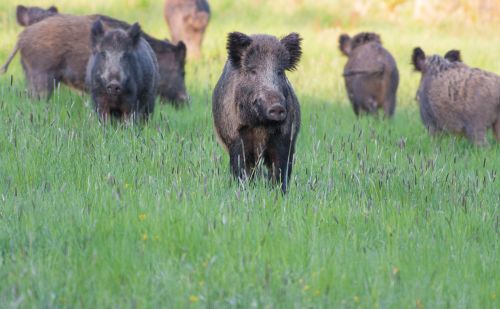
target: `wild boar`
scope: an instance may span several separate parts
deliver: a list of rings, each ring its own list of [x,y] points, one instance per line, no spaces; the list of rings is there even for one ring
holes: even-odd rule
[[[130,28],[130,24],[102,15],[77,16],[62,14],[57,14],[48,18],[44,19],[28,27],[20,34],[16,49],[20,50],[22,63],[28,83],[29,90],[36,97],[49,98],[56,84],[62,83],[79,90],[86,91],[85,78],[86,65],[91,54],[90,30],[93,22],[100,18],[105,29],[113,29],[118,28],[126,30]],[[176,106],[180,106],[187,102],[188,98],[185,86],[185,70],[186,48],[183,42],[174,45],[168,41],[158,40],[141,31],[141,36],[149,43],[156,55],[159,66],[158,94],[163,101],[171,102]],[[13,54],[3,67],[5,72],[13,57]]]
[[[446,54],[446,59],[438,55],[426,56],[423,50],[417,47],[413,50],[412,61],[415,69],[422,74],[417,96],[420,108],[421,120],[432,135],[443,131],[458,134],[465,134],[470,141],[477,145],[487,145],[486,133],[489,128],[493,129],[496,140],[500,142],[500,76],[478,69],[472,68],[461,62],[460,51],[451,51]]]
[[[279,40],[275,36],[264,35],[247,35],[237,32],[228,34],[227,50],[228,57],[221,76],[213,92],[213,104],[212,108],[215,129],[219,142],[229,152],[231,173],[239,179],[247,179],[251,177],[255,167],[260,160],[267,166],[270,178],[275,182],[280,182],[282,190],[285,194],[291,174],[294,157],[296,140],[300,127],[300,109],[298,99],[284,71],[295,71],[301,56],[301,37],[294,32]]]
[[[350,100],[354,111],[357,116],[362,112],[371,113],[377,113],[379,108],[383,108],[386,117],[392,117],[394,113],[396,104],[396,94],[399,82],[399,74],[396,62],[391,54],[383,46],[379,35],[375,33],[360,33],[352,38],[343,33],[339,38],[339,47],[342,53],[349,58],[345,66],[343,74],[348,96]]]
[[[111,115],[123,120],[140,118],[147,119],[154,109],[155,98],[158,75],[158,66],[155,55],[149,44],[142,38],[140,26],[135,22],[128,30],[116,29],[105,31],[100,20],[93,22],[91,32],[92,54],[88,63],[86,79],[88,88],[91,93],[95,108],[102,120],[106,121]]]
[[[173,42],[183,41],[187,46],[187,50],[189,58],[198,58],[201,54],[201,47],[205,31],[208,25],[210,18],[210,8],[208,2],[205,0],[165,0],[165,18],[169,28]]]

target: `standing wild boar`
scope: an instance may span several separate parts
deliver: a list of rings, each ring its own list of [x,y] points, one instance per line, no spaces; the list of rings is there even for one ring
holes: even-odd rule
[[[156,57],[150,46],[141,36],[141,29],[137,23],[132,25],[128,30],[116,29],[105,31],[100,20],[96,20],[92,26],[91,34],[92,54],[87,66],[87,84],[92,96],[95,108],[102,120],[107,120],[110,115],[124,120],[139,117],[145,119],[153,112],[154,108],[158,68]]]
[[[496,140],[500,142],[500,77],[492,73],[469,67],[462,62],[459,51],[449,51],[444,58],[438,55],[426,56],[423,50],[415,47],[412,57],[412,61],[416,70],[422,74],[417,96],[419,102],[421,119],[430,133],[435,134],[442,131],[459,134],[465,134],[471,142],[477,145],[487,145],[486,133],[489,128],[493,128]]]
[[[379,108],[383,108],[386,117],[392,117],[394,113],[396,102],[396,94],[399,82],[399,74],[396,63],[393,57],[382,45],[381,40],[379,35],[374,33],[360,33],[352,38],[345,34],[341,35],[339,39],[339,47],[342,53],[349,58],[345,66],[343,74],[348,95],[356,115],[360,115],[360,112],[373,113],[377,113]]]
[[[105,29],[130,29],[130,24],[102,15],[77,16],[62,14],[57,14],[31,25],[20,34],[16,49],[21,53],[21,60],[30,91],[36,97],[50,97],[55,85],[62,83],[74,88],[85,91],[85,76],[86,66],[91,53],[90,31],[93,22],[100,19]],[[159,64],[159,77],[157,93],[163,101],[168,101],[177,106],[184,104],[188,99],[185,86],[185,69],[186,48],[183,42],[174,45],[167,41],[158,40],[141,31],[141,36],[148,42],[155,53]],[[3,67],[5,71],[13,56],[13,54]]]
[[[251,177],[255,166],[261,159],[268,168],[270,178],[274,181],[281,181],[282,192],[286,192],[288,183],[292,170],[296,139],[300,128],[300,106],[293,89],[284,72],[295,70],[301,56],[301,38],[294,32],[279,40],[270,35],[254,35],[250,36],[237,32],[229,33],[227,46],[228,58],[221,76],[214,90],[212,111],[216,133],[220,143],[229,152],[231,172],[234,176],[244,180]]]
[[[208,2],[205,0],[165,0],[165,18],[170,30],[171,36],[174,43],[181,41],[185,42],[187,46],[188,57],[197,58],[201,55],[201,47],[205,31],[208,25],[210,17],[210,10]]]

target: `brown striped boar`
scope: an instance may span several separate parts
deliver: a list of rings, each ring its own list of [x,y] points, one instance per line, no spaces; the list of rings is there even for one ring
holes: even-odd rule
[[[396,94],[399,82],[399,74],[396,62],[391,54],[383,46],[379,35],[374,33],[360,33],[352,38],[345,34],[339,36],[339,47],[342,53],[349,58],[344,68],[343,75],[348,95],[354,111],[356,115],[363,113],[376,114],[381,107],[386,117],[392,117],[394,113],[396,104]]]
[[[423,50],[417,47],[413,50],[412,60],[415,70],[421,72],[420,85],[417,94],[422,122],[432,135],[441,132],[446,132],[465,135],[471,142],[477,145],[487,145],[486,133],[488,129],[492,128],[497,141],[500,141],[500,76],[476,68],[472,68],[461,62],[460,51],[449,51],[444,58],[438,55],[426,56]]]
[[[29,26],[20,34],[16,49],[20,49],[21,59],[30,92],[36,97],[49,98],[55,86],[59,83],[63,83],[78,90],[86,91],[85,76],[86,66],[91,54],[90,30],[93,22],[100,18],[105,29],[130,29],[130,24],[102,15],[77,16],[62,14],[57,14]],[[185,70],[186,46],[181,42],[175,46],[168,41],[157,40],[144,32],[140,35],[149,43],[156,55],[159,66],[159,77],[157,94],[163,102],[171,102],[176,106],[180,106],[186,103],[188,99],[185,86]],[[14,55],[12,55],[3,67],[5,72]]]
[[[204,35],[210,19],[210,8],[208,2],[205,0],[165,0],[165,18],[169,28],[173,42],[183,41],[187,47],[188,56],[191,58],[198,58],[201,54],[201,48]]]
[[[237,32],[229,33],[227,42],[228,58],[213,94],[213,113],[215,129],[219,142],[229,153],[231,173],[239,179],[247,179],[251,177],[258,162],[262,160],[269,170],[269,176],[275,183],[280,181],[282,191],[286,193],[294,158],[296,140],[300,127],[300,109],[298,100],[285,72],[294,70],[298,65],[301,55],[301,38],[294,32],[279,40],[275,36],[264,35],[254,35],[250,36]]]
[[[141,36],[141,29],[137,23],[132,25],[127,31],[120,29],[112,29],[105,32],[102,21],[98,20],[93,23],[91,31],[92,54],[88,63],[86,76],[87,86],[91,94],[95,108],[101,120],[107,121],[111,116],[122,120],[135,119],[147,120],[149,115],[154,110],[158,73],[158,66],[155,55],[149,44]]]

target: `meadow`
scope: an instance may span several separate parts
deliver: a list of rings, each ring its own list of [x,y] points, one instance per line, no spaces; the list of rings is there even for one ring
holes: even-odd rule
[[[410,66],[411,50],[420,45],[428,54],[443,53],[452,48],[460,49],[465,63],[500,74],[500,27],[482,22],[470,23],[452,20],[436,24],[413,21],[408,13],[388,15],[379,14],[351,22],[345,1],[308,0],[294,1],[213,0],[212,19],[204,43],[203,58],[187,63],[186,83],[191,97],[191,106],[178,110],[160,103],[147,125],[101,125],[91,108],[90,98],[61,86],[49,102],[33,100],[26,95],[24,76],[17,56],[6,75],[0,76],[0,308],[96,307],[181,308],[189,307],[294,308],[499,308],[500,304],[500,146],[488,132],[489,147],[476,148],[463,138],[454,136],[430,137],[421,122],[415,95],[420,77]],[[236,30],[247,33],[266,33],[282,36],[294,31],[302,34],[304,54],[297,71],[288,74],[301,103],[302,125],[297,144],[296,161],[287,196],[261,178],[249,184],[231,180],[227,155],[215,140],[211,112],[211,94],[226,59],[225,42],[227,32]],[[348,101],[341,74],[345,59],[337,49],[337,38],[343,31],[352,34],[366,30],[378,32],[398,62],[401,78],[395,117],[389,121],[370,117],[356,118]],[[104,13],[130,22],[139,21],[146,31],[159,38],[169,37],[161,12],[162,1],[135,0],[117,1],[31,0],[22,5],[57,5],[61,12],[77,14]],[[0,58],[2,63],[11,51],[22,28],[15,23],[15,2],[0,2]]]

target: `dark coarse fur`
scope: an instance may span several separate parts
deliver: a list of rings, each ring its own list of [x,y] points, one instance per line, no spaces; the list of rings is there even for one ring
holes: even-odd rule
[[[198,58],[201,54],[201,47],[204,35],[210,19],[210,8],[207,0],[165,0],[165,10],[164,15],[170,31],[173,42],[177,42],[182,41],[186,43],[189,57],[194,58]]]
[[[300,127],[300,107],[293,89],[284,72],[295,69],[301,57],[300,36],[294,32],[280,40],[268,35],[254,35],[250,36],[235,32],[228,35],[228,59],[213,94],[213,113],[215,129],[220,143],[229,153],[232,174],[242,180],[252,176],[255,167],[261,159],[268,168],[270,177],[274,181],[281,181],[282,191],[286,192],[292,169],[296,140]]]
[[[374,33],[360,33],[352,38],[345,34],[339,36],[339,48],[344,55],[348,57],[348,61],[345,66],[343,74],[348,95],[356,115],[358,115],[362,112],[371,113],[376,113],[379,108],[383,108],[386,117],[392,117],[394,113],[396,102],[396,94],[399,82],[399,74],[396,63],[392,55],[383,47],[379,35]]]
[[[421,118],[424,124],[432,135],[442,131],[458,134],[465,134],[471,142],[477,145],[487,145],[486,133],[489,128],[493,129],[496,140],[500,142],[500,76],[479,69],[471,68],[461,62],[460,52],[455,50],[450,51],[446,54],[446,58],[437,55],[427,56],[421,48],[415,48],[412,55],[412,61],[414,68],[422,74],[417,96],[419,102]]]
[[[90,34],[90,29],[93,22],[100,19],[106,29],[113,29],[118,28],[126,30],[130,28],[130,24],[102,15],[78,16],[62,14],[57,14],[27,27],[20,35],[17,45],[21,53],[22,62],[31,92],[38,97],[50,97],[55,85],[61,82],[76,89],[85,91],[85,68],[91,53]],[[165,40],[158,40],[141,31],[142,37],[149,43],[156,55],[159,66],[158,94],[162,100],[171,102],[178,106],[187,102],[187,95],[185,85],[185,70],[186,46],[181,42],[175,45]]]
[[[123,119],[136,118],[147,119],[154,109],[155,98],[158,75],[158,66],[155,54],[145,39],[141,38],[141,31],[138,24],[132,25],[127,31],[120,29],[113,29],[105,32],[101,21],[97,20],[92,26],[91,34],[92,52],[87,68],[87,86],[91,93],[95,108],[101,119],[106,120],[113,116]]]

